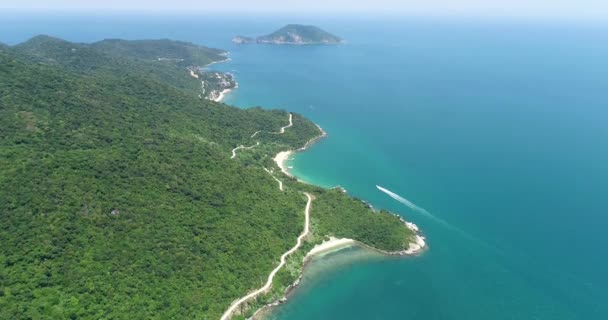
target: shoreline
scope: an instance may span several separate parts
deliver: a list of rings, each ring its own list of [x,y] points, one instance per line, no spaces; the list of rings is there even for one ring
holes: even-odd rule
[[[391,252],[375,248],[362,243],[356,240],[345,238],[340,238],[330,237],[329,240],[317,245],[307,253],[305,260],[313,256],[318,252],[321,253],[328,249],[330,250],[336,247],[340,248],[346,245],[355,245],[381,253],[388,256],[411,256],[418,255],[425,251],[428,247],[425,236],[421,233],[420,229],[416,224],[407,221],[397,214],[394,214],[403,224],[415,234],[414,241],[409,243],[407,249]],[[294,178],[299,182],[309,184],[301,180],[290,173],[286,164],[290,156],[298,152],[304,151],[320,139],[327,137],[327,133],[317,124],[315,124],[322,134],[311,139],[302,147],[296,150],[292,150],[280,151],[273,159],[282,172],[289,177]],[[345,192],[345,188],[339,187]]]
[[[289,177],[296,178],[298,182],[308,183],[299,179],[290,173],[286,164],[289,159],[289,157],[297,152],[301,152],[306,150],[313,144],[322,139],[327,137],[329,135],[317,124],[315,124],[319,130],[321,134],[311,139],[302,147],[296,150],[288,150],[279,152],[273,159],[274,161],[282,172]]]
[[[304,257],[302,263],[302,267],[299,275],[295,282],[286,287],[283,297],[271,303],[259,307],[248,320],[263,320],[265,316],[269,314],[276,307],[286,302],[294,291],[299,285],[308,266],[314,259],[330,253],[336,252],[346,248],[358,247],[368,251],[377,253],[387,258],[394,258],[407,256],[409,257],[418,256],[428,249],[425,238],[420,232],[420,230],[416,224],[406,221],[400,217],[400,219],[405,225],[409,229],[415,232],[415,242],[410,242],[407,249],[399,251],[395,251],[391,252],[378,249],[355,240],[348,238],[341,238],[331,237],[319,244],[316,244]]]
[[[287,151],[282,151],[277,154],[273,159],[282,172],[289,177],[293,177],[293,176],[288,170],[285,164],[288,159],[289,161],[289,156],[295,152],[290,150],[289,150]]]
[[[394,214],[409,230],[414,232],[414,238],[409,241],[407,249],[391,252],[379,249],[350,238],[342,238],[330,237],[322,242],[317,244],[307,252],[303,259],[299,275],[295,282],[286,287],[282,297],[270,303],[258,307],[249,319],[250,320],[262,319],[271,312],[273,308],[286,302],[292,293],[299,285],[307,266],[314,258],[346,248],[353,247],[359,247],[363,249],[378,253],[386,257],[392,257],[399,258],[407,256],[416,256],[421,254],[428,249],[425,238],[416,224],[404,220],[401,216]],[[320,139],[327,137],[327,134],[319,125],[315,124],[319,130],[320,134],[306,142],[304,146],[296,150],[289,150],[281,151],[274,156],[273,160],[282,172],[289,177],[294,178],[299,182],[305,183],[290,173],[286,164],[292,154],[304,151]],[[281,181],[273,176],[274,180]],[[268,172],[270,173],[269,169],[263,168]],[[280,190],[283,184],[280,183]],[[345,192],[343,188],[339,187]]]
[[[215,61],[209,63],[203,66],[202,68],[205,68],[209,66],[214,64],[219,63],[230,61],[232,60],[229,56],[230,52],[226,52],[225,54],[220,54],[225,57],[226,57],[226,59]]]
[[[304,259],[309,260],[316,256],[320,256],[329,253],[334,252],[343,248],[349,247],[357,245],[357,241],[347,238],[340,238],[330,237],[329,239],[324,241],[320,244],[315,245],[306,255]]]
[[[222,101],[228,93],[230,93],[233,89],[237,89],[239,86],[235,79],[235,86],[232,88],[223,89],[216,98],[210,99],[208,99],[217,102],[222,102]],[[233,60],[229,57],[230,53],[228,51],[221,54],[222,56],[226,57],[225,59],[211,62],[207,64],[202,67],[199,67],[199,69],[206,69],[210,66],[214,64],[227,62]],[[192,76],[198,79],[198,75],[195,76],[194,72],[192,70],[190,71]],[[233,78],[234,80],[234,75]]]
[[[220,92],[219,96],[213,99],[210,99],[216,102],[220,102],[224,99],[225,95],[231,92],[233,90],[231,89],[225,89]]]
[[[222,102],[222,101],[225,97],[228,94],[239,87],[239,85],[232,74],[229,74],[233,77],[235,84],[235,86],[231,88],[227,88],[222,90],[219,95],[219,96],[213,99],[212,100],[216,102]]]
[[[380,253],[386,256],[413,256],[418,255],[427,249],[426,238],[420,234],[419,229],[415,224],[409,222],[405,222],[406,227],[415,232],[414,242],[410,242],[407,249],[399,251],[387,251],[375,248],[350,238],[337,238],[333,236],[319,244],[315,245],[306,255],[304,259],[305,261],[324,254],[333,252],[348,247],[358,246],[362,248]]]
[[[316,257],[350,247],[356,246],[369,251],[378,253],[386,257],[391,257],[400,258],[406,256],[416,256],[421,254],[429,248],[425,238],[416,224],[404,220],[401,216],[394,214],[409,229],[414,233],[413,239],[410,239],[407,249],[391,252],[372,247],[354,239],[330,237],[322,242],[317,244],[311,249],[306,254],[302,260],[298,278],[291,284],[284,289],[283,296],[273,302],[258,307],[248,319],[252,320],[259,319],[263,319],[275,307],[286,302],[291,294],[299,285],[308,264]],[[307,150],[311,145],[328,136],[327,132],[317,124],[315,124],[319,130],[320,134],[307,141],[304,146],[296,150],[286,150],[278,152],[273,159],[280,170],[287,176],[291,178],[295,178],[299,183],[308,183],[299,179],[289,172],[289,167],[285,164],[294,153]],[[222,320],[230,319],[237,306],[258,295],[268,290],[266,286],[234,302],[222,318]],[[281,128],[281,130],[274,134],[279,134],[283,133],[285,129],[292,126],[292,114],[289,112],[289,125]],[[232,89],[224,89],[215,101],[221,101],[226,93],[230,92]],[[279,182],[279,188],[282,192],[283,182],[271,174],[274,179]],[[259,131],[250,136],[253,138]],[[264,168],[267,172],[272,173],[268,169]],[[292,248],[294,253],[296,248]]]
[[[386,257],[409,257],[418,256],[428,249],[425,236],[421,233],[420,229],[416,224],[404,220],[401,216],[394,214],[409,230],[414,232],[414,237],[408,244],[407,249],[391,252],[379,249],[350,238],[342,238],[330,237],[321,243],[317,244],[310,250],[306,254],[303,259],[301,269],[298,277],[295,282],[285,288],[283,296],[274,302],[264,305],[258,308],[248,320],[261,320],[272,311],[273,308],[286,302],[292,293],[299,285],[307,266],[314,258],[346,248],[353,247],[359,247],[363,249],[378,253]],[[273,159],[282,172],[289,177],[296,178],[298,182],[307,183],[302,181],[290,173],[286,164],[292,154],[303,151],[319,140],[328,136],[327,134],[319,125],[315,124],[322,134],[309,140],[303,147],[296,150],[292,150],[280,151]],[[341,189],[346,192],[343,188]]]

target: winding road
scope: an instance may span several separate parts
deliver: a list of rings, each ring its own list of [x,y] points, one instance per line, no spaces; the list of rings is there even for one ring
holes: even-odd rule
[[[236,156],[236,151],[240,149],[251,149],[260,144],[259,140],[256,144],[248,147],[246,147],[242,145],[237,147],[232,150],[232,154],[231,159],[235,158]]]
[[[309,231],[309,214],[311,206],[313,200],[312,196],[308,193],[304,192],[307,198],[307,203],[305,209],[305,213],[304,230],[297,239],[297,242],[295,246],[283,254],[280,259],[280,264],[276,268],[272,270],[268,277],[266,284],[262,287],[235,301],[231,305],[222,316],[220,320],[227,320],[231,317],[233,312],[243,303],[257,296],[266,292],[271,288],[273,279],[277,272],[285,265],[287,256],[288,256],[294,252],[300,247],[302,243],[304,238],[308,235]]]
[[[292,114],[290,112],[289,117],[289,123],[288,125],[281,128],[280,131],[281,134],[285,132],[285,129],[290,127],[293,126],[292,118],[293,118]]]
[[[290,112],[289,117],[289,124],[287,126],[281,127],[279,131],[277,132],[269,132],[272,134],[283,134],[285,132],[285,128],[286,129],[293,126],[292,118],[293,118],[292,114]]]
[[[293,117],[291,113],[289,113],[289,124],[286,126],[281,127],[279,131],[277,132],[269,132],[272,134],[283,134],[287,128],[294,126],[293,125]],[[250,149],[260,144],[259,140],[256,144],[248,147],[241,145],[237,147],[232,150],[232,155],[229,159],[234,159],[236,156],[236,151],[240,149]],[[250,138],[256,137],[255,136],[259,133],[263,131],[257,131],[253,134],[252,134]],[[203,93],[204,91],[204,81],[203,83]],[[281,189],[282,191],[282,186]]]
[[[279,190],[282,191],[283,191],[283,182],[274,176],[272,172],[266,168],[264,168],[265,171],[271,175],[273,179],[279,183]]]

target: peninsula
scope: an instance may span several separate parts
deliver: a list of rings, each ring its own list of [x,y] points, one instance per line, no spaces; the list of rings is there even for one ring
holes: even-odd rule
[[[356,244],[394,254],[413,254],[420,251],[417,231],[389,212],[372,210],[367,204],[338,189],[327,189],[305,184],[282,172],[279,153],[290,150],[301,150],[326,134],[315,124],[297,113],[259,108],[242,109],[215,102],[213,98],[201,99],[202,66],[226,60],[226,51],[170,40],[106,40],[96,43],[75,43],[47,36],[38,36],[21,44],[0,48],[0,132],[0,178],[1,262],[0,319],[30,318],[129,319],[169,318],[184,319],[200,318],[223,319],[249,317],[258,309],[282,300],[288,288],[297,283],[309,251],[321,243],[313,253],[347,243]]]
[[[255,43],[255,39],[249,37],[237,35],[232,40],[232,42],[238,44],[242,44]]]
[[[336,44],[340,44],[344,42],[341,38],[326,31],[318,27],[310,25],[289,24],[268,35],[260,36],[254,39],[250,37],[238,36],[232,39],[233,42],[239,44],[255,43],[262,44],[289,45],[303,45]]]

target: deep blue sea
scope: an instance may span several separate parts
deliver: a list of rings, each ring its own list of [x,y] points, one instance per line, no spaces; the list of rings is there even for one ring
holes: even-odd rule
[[[608,319],[608,39],[608,25],[550,21],[495,21],[475,19],[324,17],[246,17],[91,15],[30,15],[1,13],[0,42],[14,44],[40,33],[86,42],[109,38],[173,38],[231,50],[232,61],[212,67],[235,73],[240,87],[228,96],[225,102],[242,107],[261,105],[268,108],[283,108],[304,114],[323,127],[330,136],[289,162],[295,174],[302,179],[323,186],[342,185],[352,195],[399,214],[421,226],[431,248],[420,257],[401,259],[365,258],[360,249],[349,249],[317,259],[306,271],[304,281],[287,302],[269,316],[273,319],[480,319]],[[287,23],[314,23],[345,38],[348,44],[337,46],[296,46],[234,45],[229,41],[235,34],[256,35],[268,33]],[[428,215],[415,211],[375,189],[379,184],[427,210]]]

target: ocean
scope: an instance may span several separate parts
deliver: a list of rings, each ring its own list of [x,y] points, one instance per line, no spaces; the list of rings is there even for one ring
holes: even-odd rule
[[[351,248],[316,259],[305,272],[304,280],[287,302],[271,312],[269,319],[608,319],[608,242],[604,230],[608,225],[608,25],[553,21],[496,21],[466,18],[295,17],[245,16],[238,17],[113,15],[103,14],[5,15],[0,30],[0,42],[15,44],[41,32],[74,41],[93,41],[105,38],[173,38],[230,50],[231,61],[211,67],[235,73],[240,88],[229,94],[224,102],[241,107],[283,108],[306,115],[325,129],[329,136],[289,161],[293,173],[303,180],[326,187],[341,185],[352,195],[370,202],[374,207],[388,209],[421,226],[430,248],[420,257],[391,259],[368,255],[361,249]],[[229,41],[235,34],[256,35],[268,33],[287,23],[315,24],[348,40],[346,44],[337,46],[297,46],[235,45]],[[378,184],[425,210],[419,212],[379,191]]]

